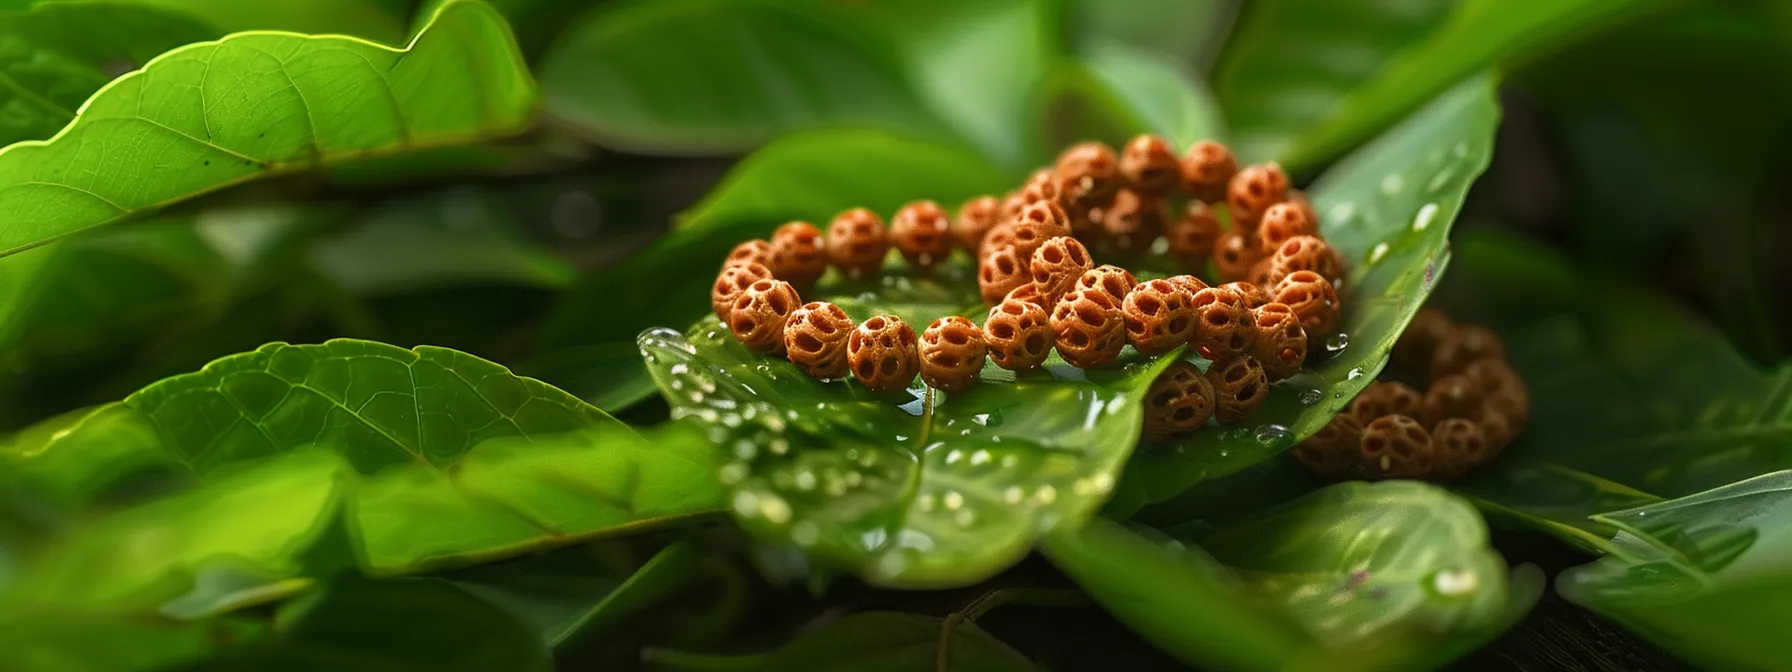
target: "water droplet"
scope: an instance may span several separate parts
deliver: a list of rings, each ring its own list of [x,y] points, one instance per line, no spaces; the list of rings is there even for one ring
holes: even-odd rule
[[[1011,469],[1018,466],[1018,457],[1014,454],[1011,453],[1004,456],[1001,460],[1001,467]]]
[[[1330,352],[1338,352],[1347,348],[1349,344],[1349,335],[1343,332],[1339,332],[1329,337],[1325,343],[1325,348]]]
[[[1436,216],[1438,209],[1437,203],[1427,203],[1419,210],[1414,219],[1412,226],[1412,230],[1416,232],[1425,230]]]
[[[1047,484],[1040,487],[1035,494],[1035,499],[1042,504],[1050,504],[1056,500],[1057,492],[1053,486]]]
[[[979,449],[973,453],[970,460],[970,464],[974,466],[985,464],[990,461],[992,457],[990,453],[986,450]]]
[[[1323,394],[1320,390],[1314,389],[1308,389],[1301,392],[1298,397],[1298,400],[1301,404],[1310,406],[1319,402],[1322,398]]]
[[[1024,491],[1018,486],[1009,486],[1004,490],[1003,495],[1004,501],[1010,504],[1018,504],[1024,498]]]
[[[951,510],[959,510],[964,504],[964,498],[962,494],[956,491],[949,491],[943,495],[942,502],[946,509]]]
[[[746,439],[740,439],[735,443],[734,452],[741,460],[751,460],[757,455],[757,445]]]
[[[975,523],[976,517],[974,511],[970,509],[964,509],[957,512],[954,518],[956,523],[962,527],[970,527]]]
[[[1388,244],[1384,242],[1382,243],[1377,243],[1371,250],[1366,259],[1366,263],[1371,264],[1377,263],[1386,255],[1390,248]]]
[[[1336,226],[1346,224],[1354,214],[1354,203],[1345,202],[1335,206],[1328,212],[1326,216],[1330,221],[1331,225]]]
[[[1258,427],[1254,430],[1253,436],[1255,440],[1262,444],[1268,445],[1273,444],[1288,437],[1290,433],[1287,427],[1275,424],[1266,424]]]
[[[780,438],[776,438],[768,443],[768,448],[774,455],[786,455],[790,450],[790,443],[786,439]]]
[[[789,521],[792,513],[791,509],[786,501],[775,495],[767,494],[762,497],[760,504],[761,512],[767,520],[775,524],[783,524]]]
[[[813,472],[805,470],[797,473],[794,478],[795,485],[799,490],[806,491],[812,490],[816,487],[817,479]]]
[[[732,501],[733,506],[737,514],[747,517],[751,517],[757,515],[760,510],[759,498],[753,492],[744,490],[736,493]]]
[[[1478,577],[1473,571],[1464,571],[1445,570],[1436,573],[1433,577],[1431,584],[1434,590],[1440,594],[1448,596],[1463,595],[1474,591],[1478,586]]]
[[[1359,367],[1350,370],[1347,374],[1347,380],[1354,380],[1364,375],[1364,371]]]
[[[954,464],[963,459],[964,456],[961,450],[954,449],[947,454],[944,462],[949,465]]]
[[[1397,195],[1403,187],[1403,177],[1397,173],[1393,173],[1384,177],[1380,184],[1381,191],[1390,196]]]

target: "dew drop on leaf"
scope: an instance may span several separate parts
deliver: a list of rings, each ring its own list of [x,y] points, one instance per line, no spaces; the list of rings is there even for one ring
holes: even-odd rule
[[[1349,337],[1347,333],[1339,332],[1328,338],[1325,344],[1326,349],[1330,352],[1338,352],[1347,348],[1349,344]]]

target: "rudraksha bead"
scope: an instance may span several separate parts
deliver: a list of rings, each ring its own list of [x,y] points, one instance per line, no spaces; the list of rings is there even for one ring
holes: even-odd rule
[[[919,364],[916,336],[912,328],[895,315],[879,315],[868,319],[851,332],[847,345],[850,370],[870,390],[882,392],[904,389],[915,377]]]
[[[1503,343],[1496,333],[1484,326],[1473,324],[1458,324],[1456,328],[1447,333],[1434,349],[1428,370],[1430,377],[1435,380],[1444,376],[1463,371],[1469,364],[1482,359],[1505,359],[1505,352]]]
[[[985,341],[991,360],[1001,368],[1016,371],[1038,368],[1051,353],[1053,342],[1053,334],[1046,309],[1036,304],[1013,298],[1009,298],[990,310],[984,326]]]
[[[1142,440],[1149,442],[1158,443],[1201,428],[1212,416],[1215,405],[1213,385],[1195,365],[1180,361],[1170,365],[1148,388],[1144,402]]]
[[[1213,258],[1218,241],[1222,233],[1217,216],[1208,205],[1197,200],[1188,203],[1182,216],[1168,225],[1166,232],[1169,253],[1184,270],[1199,272],[1204,269],[1209,259]]]
[[[1229,183],[1226,196],[1234,230],[1254,231],[1266,210],[1273,205],[1287,200],[1288,178],[1279,165],[1273,162],[1245,167],[1233,176]]]
[[[1328,244],[1316,236],[1303,235],[1289,238],[1276,248],[1271,256],[1271,278],[1277,281],[1297,271],[1313,271],[1328,280],[1338,280],[1343,274],[1340,255]]]
[[[961,247],[975,255],[978,251],[982,241],[987,234],[998,222],[999,201],[994,196],[983,196],[969,200],[961,206],[951,226],[951,232]]]
[[[950,235],[950,220],[945,211],[932,201],[918,201],[904,205],[891,220],[890,239],[910,265],[923,269],[929,268],[945,260],[952,248],[953,240]]]
[[[1282,202],[1271,206],[1265,211],[1257,229],[1257,243],[1259,248],[1265,250],[1277,250],[1285,241],[1298,236],[1318,236],[1317,223],[1308,218],[1305,210],[1291,202]]]
[[[825,379],[842,377],[847,371],[846,343],[855,326],[845,312],[837,305],[825,302],[810,302],[800,307],[790,315],[785,324],[783,338],[787,358],[814,377]]]
[[[1177,186],[1181,179],[1179,161],[1169,143],[1159,136],[1148,133],[1134,137],[1123,149],[1120,162],[1121,173],[1130,189],[1142,195],[1160,197]]]
[[[1043,305],[1055,305],[1060,298],[1074,288],[1078,279],[1093,268],[1092,258],[1082,243],[1069,236],[1060,236],[1048,240],[1035,251],[1029,264],[1033,287]]]
[[[778,277],[797,286],[809,286],[820,278],[827,268],[828,256],[823,247],[823,238],[819,229],[807,222],[790,222],[775,230],[770,242],[772,263],[768,265]]]
[[[1060,202],[1065,205],[1067,210],[1085,210],[1106,203],[1121,185],[1122,179],[1118,161],[1111,148],[1099,142],[1084,142],[1071,147],[1060,154],[1055,164],[1056,183]]]
[[[769,278],[756,281],[740,292],[735,298],[726,321],[733,335],[748,349],[760,353],[782,352],[784,329],[789,316],[802,305],[799,295],[791,284],[782,280]]]
[[[1232,152],[1222,144],[1211,140],[1204,140],[1193,144],[1181,159],[1181,174],[1183,190],[1190,198],[1207,203],[1218,203],[1225,200],[1228,185],[1238,171],[1238,164]]]
[[[1268,392],[1268,381],[1260,364],[1253,358],[1247,355],[1227,355],[1212,362],[1206,376],[1215,389],[1215,418],[1222,424],[1233,424],[1248,418],[1263,404]]]
[[[1459,478],[1490,460],[1492,452],[1486,436],[1481,427],[1473,421],[1463,418],[1448,418],[1436,423],[1431,431],[1434,457],[1433,471],[1435,475],[1445,478]]]
[[[771,279],[775,277],[771,269],[757,262],[747,261],[738,264],[730,265],[723,268],[712,288],[712,309],[720,320],[726,321],[736,298],[751,285],[760,280]]]
[[[1366,386],[1351,402],[1348,412],[1355,416],[1362,425],[1367,426],[1377,418],[1392,414],[1397,414],[1417,418],[1425,415],[1424,397],[1420,392],[1405,384],[1395,381],[1375,381]]]
[[[1297,460],[1319,474],[1332,477],[1345,475],[1359,464],[1362,426],[1355,416],[1347,413],[1341,413],[1333,416],[1327,424],[1294,448],[1291,452]]]
[[[1273,296],[1274,301],[1289,305],[1301,317],[1302,325],[1310,338],[1329,336],[1336,331],[1339,314],[1339,308],[1335,289],[1329,280],[1311,271],[1297,271],[1280,280]]]
[[[1077,279],[1075,288],[1079,290],[1092,290],[1101,292],[1107,295],[1109,303],[1117,307],[1137,284],[1137,280],[1129,270],[1112,265],[1102,265],[1089,270]]]
[[[1122,309],[1128,341],[1141,353],[1153,355],[1167,352],[1188,342],[1193,335],[1195,327],[1194,294],[1184,287],[1162,279],[1138,283],[1126,296],[1122,304]]]
[[[1427,372],[1437,345],[1455,328],[1454,322],[1442,311],[1435,308],[1423,308],[1416,312],[1404,331],[1400,335],[1393,351],[1394,361],[1408,368],[1421,372]]]
[[[1249,279],[1253,267],[1267,255],[1256,247],[1253,239],[1234,229],[1223,234],[1217,240],[1213,255],[1213,260],[1221,278],[1229,281]]]
[[[752,262],[770,267],[772,254],[771,246],[768,241],[761,239],[755,239],[740,243],[733,248],[723,262],[723,268]]]
[[[861,278],[874,276],[880,271],[889,247],[884,224],[879,216],[866,208],[852,208],[837,215],[830,223],[826,239],[826,249],[831,262],[850,277]]]
[[[1030,284],[1032,280],[1028,267],[1019,257],[1017,248],[1013,245],[1006,245],[999,248],[987,251],[980,261],[978,275],[980,294],[986,304],[993,305],[1000,301],[1010,292],[1023,285]]]
[[[1106,292],[1096,289],[1079,289],[1064,296],[1055,306],[1049,320],[1057,349],[1066,362],[1076,367],[1087,369],[1111,363],[1117,358],[1126,343],[1123,317],[1118,304]]]
[[[1283,304],[1270,302],[1253,310],[1253,318],[1256,331],[1251,352],[1264,368],[1266,374],[1271,381],[1284,379],[1297,373],[1303,364],[1307,351],[1308,342],[1298,317],[1291,308]]]
[[[984,363],[987,351],[982,330],[968,319],[958,316],[948,316],[936,320],[925,329],[919,340],[920,376],[929,386],[946,391],[964,390],[976,381]]]
[[[1430,434],[1418,420],[1405,415],[1394,414],[1381,416],[1364,426],[1360,445],[1362,463],[1367,470],[1381,478],[1421,478],[1431,473],[1434,456],[1433,442]]]
[[[1193,303],[1196,316],[1196,325],[1192,342],[1199,354],[1209,360],[1248,352],[1254,336],[1254,322],[1243,297],[1233,290],[1222,287],[1211,287],[1195,293]]]
[[[1128,189],[1122,189],[1117,192],[1108,206],[1101,209],[1100,228],[1102,233],[1116,251],[1123,253],[1139,253],[1148,248],[1164,231],[1166,218],[1163,203],[1160,198],[1143,196]]]

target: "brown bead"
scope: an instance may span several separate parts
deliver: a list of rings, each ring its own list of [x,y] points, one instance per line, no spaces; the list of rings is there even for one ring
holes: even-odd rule
[[[1223,287],[1211,287],[1195,293],[1193,304],[1197,320],[1192,342],[1199,354],[1209,360],[1248,353],[1254,336],[1254,322],[1243,297],[1233,290]]]
[[[1505,449],[1517,436],[1521,430],[1512,420],[1503,414],[1490,411],[1482,414],[1476,424],[1481,429],[1488,444],[1488,459],[1491,459]]]
[[[1198,272],[1204,270],[1208,260],[1212,258],[1222,232],[1217,217],[1210,207],[1199,201],[1190,201],[1182,216],[1168,225],[1166,232],[1169,253],[1183,269]]]
[[[1120,162],[1120,171],[1130,189],[1144,195],[1160,197],[1177,186],[1181,179],[1180,163],[1169,143],[1160,136],[1144,133],[1132,139],[1123,149]]]
[[[761,239],[755,239],[740,243],[733,248],[723,262],[723,268],[750,263],[756,263],[770,267],[772,255],[771,245],[768,241]]]
[[[1194,294],[1185,287],[1162,279],[1138,283],[1126,296],[1122,304],[1122,309],[1128,341],[1140,352],[1146,354],[1161,354],[1187,343],[1193,335],[1195,327]]]
[[[1251,350],[1252,355],[1259,361],[1271,381],[1281,380],[1293,375],[1299,371],[1306,357],[1308,342],[1298,317],[1291,308],[1284,304],[1270,302],[1254,309],[1253,316],[1256,333]]]
[[[1056,301],[1048,303],[1046,299],[1040,295],[1036,284],[1028,283],[1016,288],[1003,297],[1003,301],[1016,300],[1031,303],[1045,309]]]
[[[1318,236],[1317,224],[1307,217],[1306,212],[1293,202],[1282,202],[1271,206],[1266,210],[1257,229],[1257,246],[1263,250],[1276,250],[1286,241],[1297,236]]]
[[[1253,267],[1267,255],[1256,247],[1253,239],[1238,231],[1234,230],[1221,235],[1217,240],[1213,256],[1216,268],[1223,279],[1229,280],[1245,280],[1250,277]]]
[[[1471,363],[1460,373],[1475,385],[1484,400],[1487,412],[1498,413],[1510,419],[1515,428],[1520,428],[1528,422],[1530,410],[1528,389],[1519,375],[1508,363],[1501,359],[1484,358]]]
[[[1048,240],[1035,251],[1029,265],[1033,288],[1043,305],[1055,305],[1060,298],[1074,288],[1078,279],[1093,267],[1092,257],[1082,243],[1068,236],[1060,236]]]
[[[1381,478],[1421,478],[1431,473],[1433,462],[1433,443],[1431,435],[1420,422],[1409,416],[1396,414],[1382,416],[1365,425],[1360,443],[1360,458],[1367,471]]]
[[[981,297],[987,305],[995,305],[1014,289],[1033,282],[1027,266],[1019,257],[1017,248],[1012,245],[1006,245],[984,254],[979,264],[978,278]]]
[[[1352,400],[1348,412],[1356,417],[1360,424],[1367,426],[1377,418],[1392,414],[1397,414],[1415,418],[1422,417],[1425,413],[1424,397],[1420,392],[1405,384],[1395,381],[1373,381]]]
[[[1209,285],[1198,277],[1186,274],[1173,276],[1164,279],[1169,282],[1182,288],[1188,291],[1191,295],[1209,287]]]
[[[953,239],[950,235],[950,220],[945,211],[932,201],[917,201],[904,205],[893,218],[890,229],[890,237],[894,245],[911,266],[923,269],[930,268],[946,259],[952,249]]]
[[[1287,202],[1292,204],[1301,210],[1306,219],[1311,222],[1317,231],[1321,221],[1316,210],[1305,192],[1301,190],[1290,188],[1288,192]]]
[[[1449,418],[1435,424],[1431,431],[1434,451],[1434,471],[1436,475],[1445,478],[1459,478],[1489,460],[1491,451],[1485,433],[1475,422],[1461,418]]]
[[[1219,285],[1239,293],[1245,300],[1246,308],[1255,309],[1271,302],[1271,297],[1266,289],[1254,283],[1246,281],[1235,281]]]
[[[1067,363],[1079,368],[1092,368],[1110,363],[1117,359],[1126,342],[1123,316],[1117,303],[1106,292],[1096,289],[1079,289],[1061,298],[1051,314],[1050,323],[1057,349]]]
[[[1055,171],[1059,200],[1068,209],[1088,209],[1107,202],[1121,185],[1123,179],[1120,173],[1119,162],[1111,148],[1099,142],[1084,142],[1070,147],[1059,156],[1055,164]]]
[[[1117,307],[1137,284],[1137,280],[1129,270],[1112,265],[1102,265],[1089,270],[1077,279],[1075,289],[1099,291],[1107,295],[1109,302]]]
[[[1272,162],[1246,167],[1233,176],[1229,183],[1227,191],[1227,202],[1234,230],[1254,230],[1269,207],[1287,200],[1288,178],[1279,165]]]
[[[1353,470],[1359,463],[1361,433],[1363,428],[1354,415],[1341,413],[1336,415],[1323,427],[1294,448],[1291,452],[1297,460],[1319,474],[1332,477],[1341,476]]]
[[[1015,243],[1016,224],[1012,220],[997,224],[987,233],[980,246],[977,255],[979,260],[996,250],[1006,247],[1012,247]]]
[[[1016,189],[1003,197],[997,211],[995,224],[999,225],[1013,219],[1027,203],[1028,194],[1023,189]]]
[[[1217,203],[1225,200],[1228,185],[1238,171],[1238,164],[1232,152],[1222,144],[1211,140],[1203,140],[1192,145],[1182,158],[1180,168],[1183,190],[1190,198],[1207,203]]]
[[[797,292],[789,282],[776,279],[762,279],[753,283],[739,293],[735,298],[726,321],[733,335],[748,349],[760,353],[780,352],[783,347],[784,329],[789,316],[803,304]]]
[[[1265,401],[1269,386],[1267,378],[1259,362],[1247,355],[1229,355],[1213,361],[1206,375],[1214,387],[1216,408],[1215,417],[1222,424],[1231,424],[1244,420],[1254,413]]]
[[[1450,374],[1461,372],[1470,364],[1479,359],[1505,359],[1504,344],[1496,333],[1484,326],[1473,324],[1459,324],[1438,343],[1433,353],[1428,369],[1429,376],[1434,380]]]
[[[1059,189],[1056,174],[1052,169],[1042,168],[1034,171],[1020,189],[1022,206],[1041,201],[1061,203]]]
[[[904,389],[914,379],[919,365],[918,348],[914,330],[895,315],[880,315],[868,319],[851,332],[847,348],[851,371],[870,390],[882,392]]]
[[[825,302],[810,302],[800,307],[789,316],[784,327],[784,348],[788,359],[814,377],[826,379],[842,377],[847,371],[846,343],[854,327],[853,322],[839,306]]]
[[[1316,236],[1297,236],[1288,239],[1275,249],[1271,258],[1271,278],[1278,281],[1297,271],[1312,271],[1329,280],[1336,280],[1343,277],[1343,268],[1339,261],[1341,257],[1331,246]]]
[[[1452,374],[1432,381],[1424,394],[1425,412],[1422,418],[1432,423],[1437,423],[1446,419],[1457,418],[1472,420],[1479,417],[1485,407],[1485,399],[1473,381],[1461,374]]]
[[[929,386],[946,391],[964,390],[977,380],[987,353],[982,330],[968,319],[958,316],[948,316],[936,320],[925,329],[919,341],[920,376]]]
[[[997,224],[1000,201],[992,196],[982,196],[968,201],[961,206],[951,225],[951,233],[961,247],[974,255],[978,252],[982,241],[989,231]]]
[[[777,277],[798,286],[808,286],[820,278],[825,271],[828,263],[828,256],[824,248],[821,231],[809,222],[789,222],[775,230],[770,241],[773,262],[769,265]]]
[[[1053,336],[1046,309],[1036,304],[1011,298],[991,309],[984,325],[985,341],[991,361],[1001,368],[1016,371],[1038,368],[1049,355],[1052,348]]]
[[[1164,232],[1166,216],[1164,204],[1160,198],[1142,196],[1128,189],[1122,189],[1115,195],[1111,204],[1099,210],[1099,225],[1102,233],[1116,251],[1123,253],[1137,253],[1146,250]]]
[[[1015,219],[1017,227],[1017,240],[1027,240],[1020,232],[1030,229],[1038,232],[1042,240],[1054,237],[1071,235],[1071,218],[1062,207],[1052,201],[1038,201],[1027,205]]]
[[[740,264],[727,266],[723,268],[712,288],[712,308],[717,316],[725,322],[737,297],[745,290],[757,281],[774,278],[772,271],[766,266],[756,262],[747,261]]]
[[[835,266],[850,277],[861,278],[874,276],[880,271],[889,247],[884,224],[879,216],[866,208],[853,208],[840,213],[830,223],[826,239],[827,256]]]
[[[1159,443],[1203,427],[1212,416],[1215,404],[1213,385],[1194,364],[1179,361],[1172,364],[1154,380],[1146,393],[1143,412],[1144,419],[1141,437],[1144,441]]]
[[[1274,288],[1279,282],[1280,278],[1273,274],[1273,268],[1272,259],[1266,257],[1254,264],[1248,274],[1246,281],[1263,288]]]
[[[1280,280],[1272,299],[1288,305],[1301,317],[1302,325],[1310,338],[1327,336],[1335,332],[1339,316],[1339,307],[1335,289],[1329,280],[1311,271],[1297,271]]]
[[[1393,352],[1393,360],[1402,366],[1417,372],[1427,372],[1437,345],[1455,328],[1453,321],[1442,311],[1435,308],[1421,308],[1413,317],[1398,339]]]

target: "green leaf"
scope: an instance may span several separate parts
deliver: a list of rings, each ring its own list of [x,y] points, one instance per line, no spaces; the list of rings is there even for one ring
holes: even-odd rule
[[[766,236],[786,221],[805,220],[824,227],[836,214],[852,207],[868,207],[886,217],[910,200],[934,199],[949,209],[976,195],[1000,192],[1022,179],[994,168],[976,154],[958,146],[933,144],[873,131],[825,131],[784,137],[744,160],[711,195],[684,216],[682,227],[616,265],[583,278],[543,328],[538,345],[543,354],[527,369],[603,408],[617,411],[652,395],[654,389],[635,343],[636,336],[649,327],[689,324],[708,312],[711,284],[724,256],[738,242]]]
[[[247,619],[214,619],[197,622],[184,622],[166,619],[64,613],[54,616],[10,620],[0,615],[0,650],[7,652],[0,666],[8,670],[55,670],[63,672],[157,672],[199,662],[221,646],[258,636],[264,625]]]
[[[1528,569],[1509,586],[1506,564],[1489,545],[1486,527],[1471,506],[1436,487],[1414,482],[1339,484],[1201,536],[1196,541],[1213,556],[1168,549],[1109,525],[1093,526],[1075,535],[1053,535],[1046,544],[1049,555],[1117,616],[1163,648],[1193,664],[1243,669],[1420,669],[1438,666],[1490,639],[1525,613],[1543,589],[1540,574]]]
[[[1079,52],[1115,44],[1129,45],[1141,52],[1153,55],[1181,71],[1193,73],[1202,67],[1222,41],[1236,8],[1231,0],[1072,0],[1069,7],[1072,36]]]
[[[571,284],[576,271],[544,244],[528,239],[505,206],[490,192],[464,188],[437,192],[378,204],[360,216],[343,232],[315,240],[309,245],[308,262],[337,286],[356,295],[390,294],[439,286],[487,283],[557,290]]]
[[[121,0],[143,5],[158,6],[192,13],[230,31],[273,30],[307,33],[347,34],[390,44],[402,43],[405,33],[405,13],[413,3],[409,0],[279,0],[267,2],[245,3],[238,0]]]
[[[1341,300],[1343,311],[1340,329],[1348,340],[1309,343],[1310,362],[1301,374],[1272,387],[1267,403],[1253,418],[1256,426],[1199,431],[1166,446],[1144,447],[1130,464],[1109,513],[1123,517],[1146,503],[1165,500],[1206,479],[1227,475],[1281,452],[1321,428],[1380,372],[1397,337],[1428,295],[1449,260],[1448,234],[1469,188],[1489,162],[1500,114],[1491,78],[1482,77],[1459,86],[1340,163],[1322,177],[1310,189],[1327,240],[1344,254],[1350,265]]]
[[[855,613],[806,631],[777,650],[758,654],[732,656],[695,654],[659,649],[646,650],[643,658],[658,669],[685,670],[747,669],[797,669],[823,671],[852,671],[903,672],[914,670],[1037,670],[1025,657],[970,622],[962,622],[948,632],[944,618],[888,611],[868,611]]]
[[[891,54],[893,45],[850,30],[850,23],[812,5],[722,0],[659,0],[618,3],[599,9],[565,33],[543,59],[539,72],[549,112],[614,146],[641,151],[684,153],[734,152],[753,148],[785,132],[821,125],[871,125],[940,137],[949,134],[925,108],[903,67]]]
[[[1020,381],[991,373],[982,384],[949,397],[920,386],[896,395],[874,395],[851,381],[820,382],[786,361],[751,354],[712,316],[694,326],[687,337],[666,328],[643,333],[640,347],[675,417],[687,417],[708,430],[710,439],[732,453],[735,460],[720,469],[736,519],[751,532],[773,541],[788,542],[851,569],[874,584],[911,587],[966,585],[988,577],[1025,556],[1036,536],[1061,524],[1076,525],[1104,501],[1139,432],[1144,389],[1174,358],[1169,356],[1092,374],[1060,364]]]
[[[1141,133],[1154,133],[1164,136],[1174,147],[1186,147],[1200,140],[1223,137],[1225,132],[1219,111],[1209,92],[1195,79],[1161,57],[1135,48],[1125,43],[1103,41],[1088,45],[1068,79],[1073,102],[1084,98],[1094,118],[1078,125],[1077,137],[1063,139],[1068,143],[1094,138],[1118,145]]]
[[[114,81],[88,100],[77,119],[48,141],[18,143],[0,150],[0,217],[9,223],[0,237],[0,251],[9,254],[79,231],[119,221],[177,201],[239,183],[348,159],[469,141],[514,132],[530,122],[534,89],[505,25],[492,9],[473,0],[449,4],[408,49],[396,50],[348,37],[265,33],[241,34],[168,52],[142,70]]]
[[[1278,159],[1294,169],[1308,169],[1343,151],[1476,72],[1540,52],[1630,14],[1663,4],[1660,0],[1566,0],[1518,5],[1500,0],[1387,4],[1363,1],[1271,0],[1251,4],[1233,35],[1216,76],[1216,91],[1233,124],[1240,154],[1246,160]]]
[[[0,13],[0,103],[8,111],[0,121],[0,147],[24,140],[47,139],[73,119],[84,101],[117,75],[144,65],[158,54],[186,44],[218,38],[223,33],[186,14],[118,2],[53,2],[36,4],[26,11]]]
[[[1784,560],[1792,550],[1792,472],[1779,471],[1693,495],[1642,507],[1596,515],[1596,520],[1619,529],[1612,554],[1594,563],[1566,571],[1557,582],[1558,591],[1570,601],[1618,621],[1686,661],[1707,669],[1776,669],[1784,664],[1784,631],[1780,624],[1792,617],[1792,576]]]
[[[281,608],[270,633],[197,669],[324,669],[373,672],[393,670],[478,672],[488,670],[548,671],[554,667],[548,651],[528,628],[501,609],[441,579],[414,578],[373,581],[352,576],[342,578]]]

